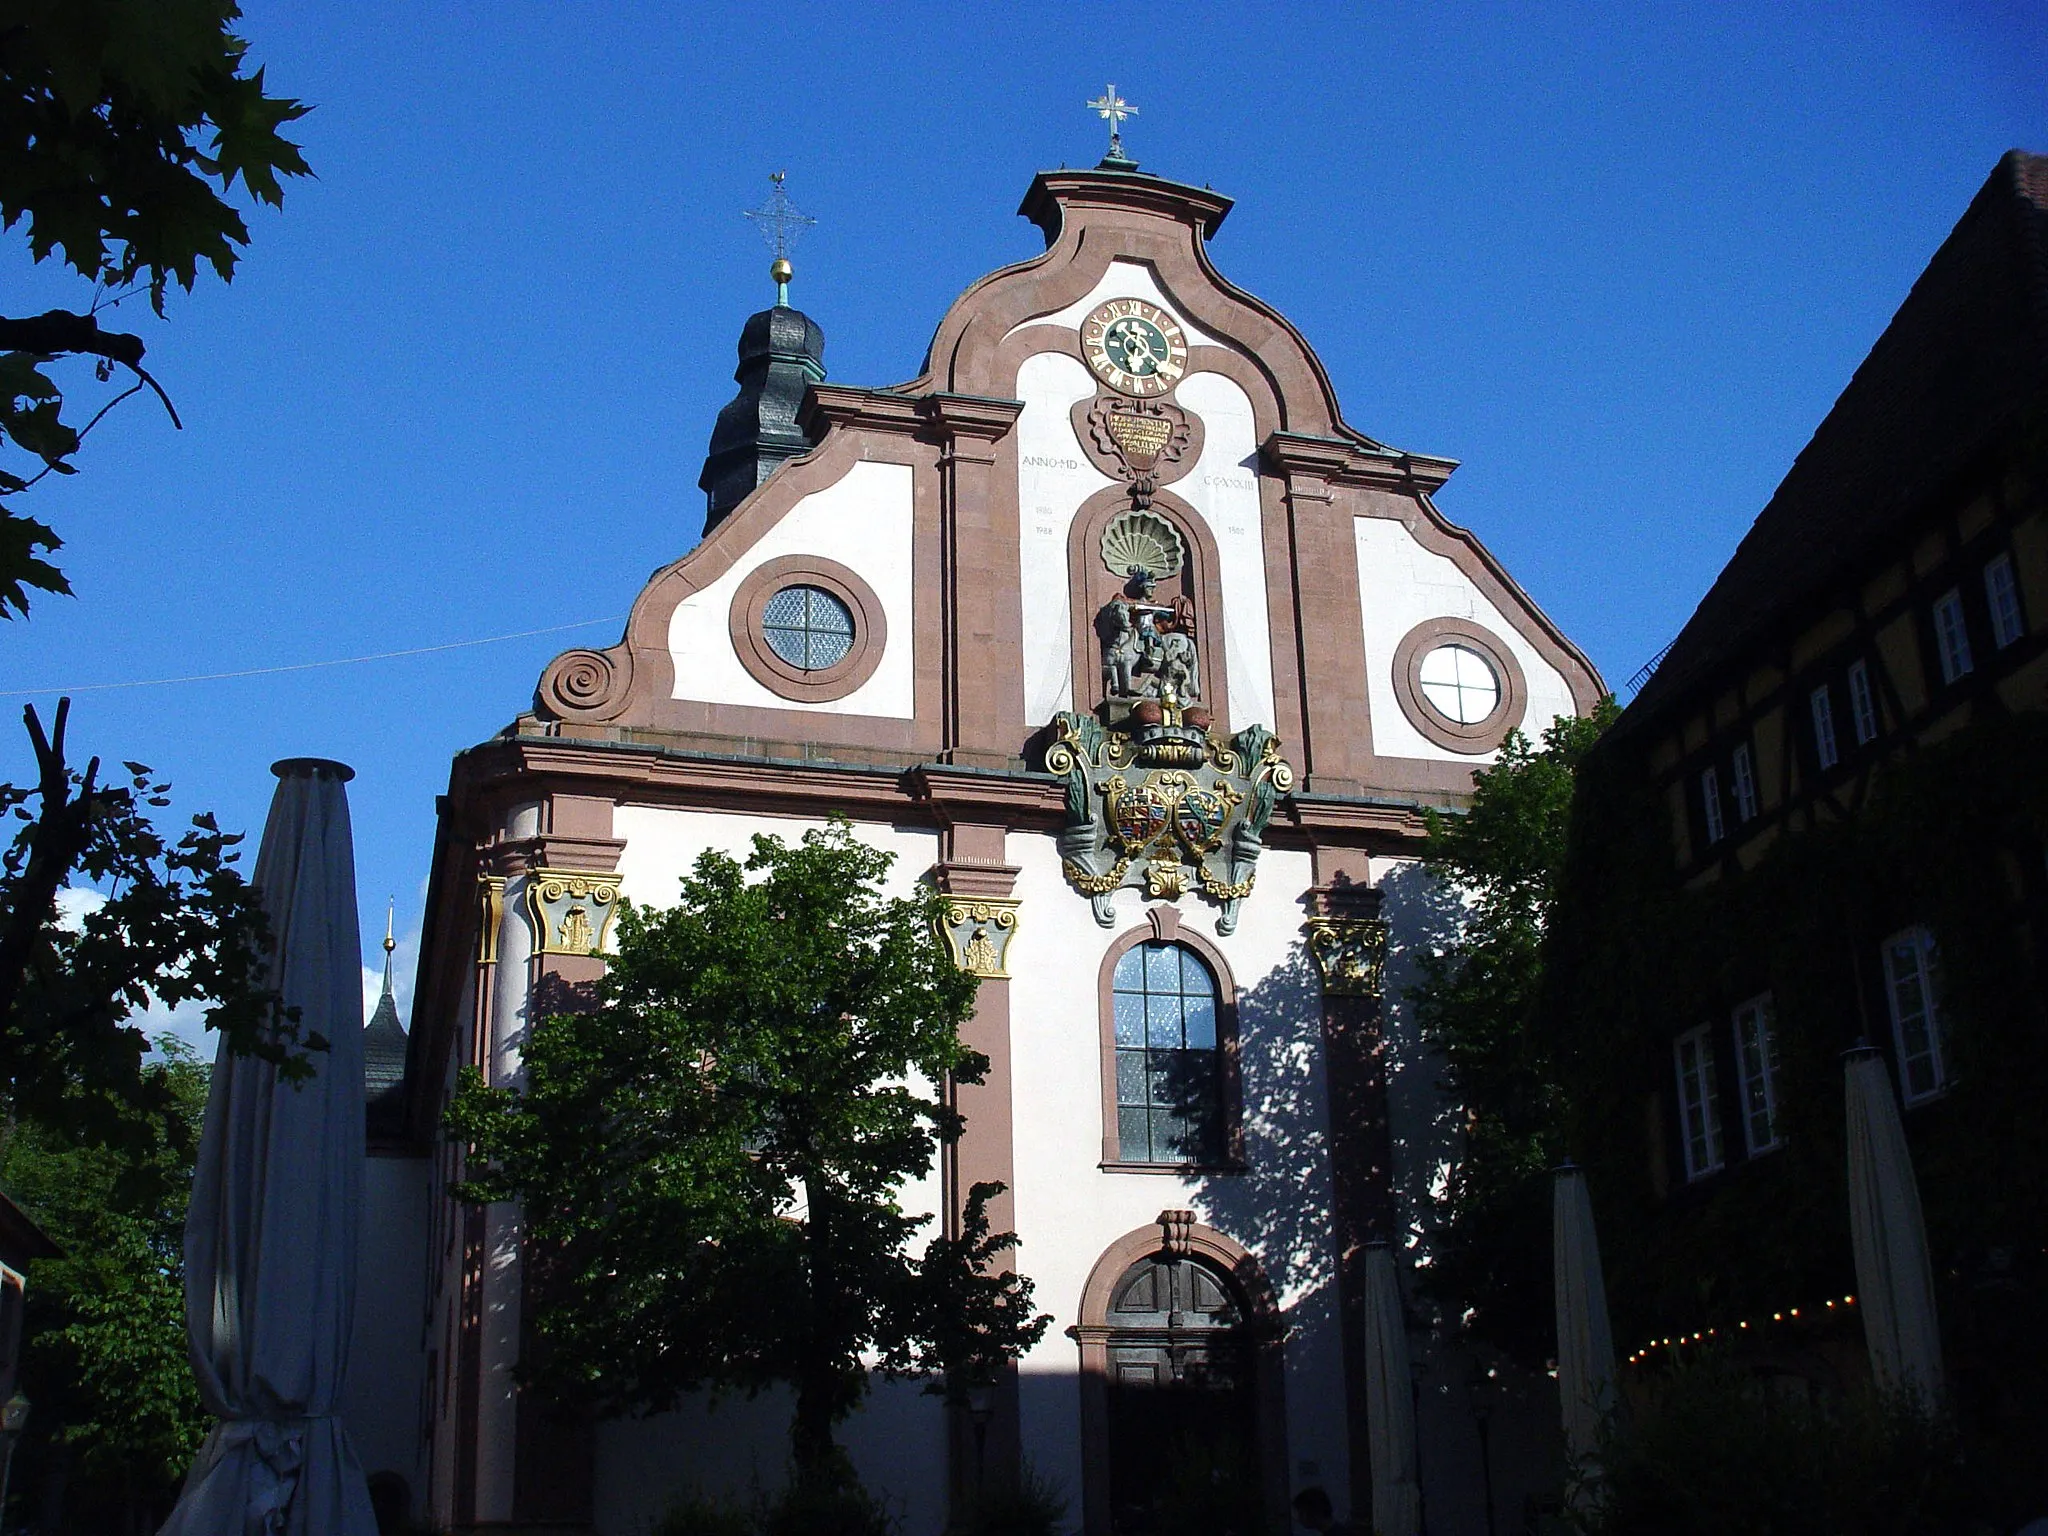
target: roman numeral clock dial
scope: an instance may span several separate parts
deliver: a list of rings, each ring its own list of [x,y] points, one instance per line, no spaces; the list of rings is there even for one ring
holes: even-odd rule
[[[1139,300],[1115,298],[1098,307],[1083,321],[1080,332],[1083,354],[1091,370],[1115,392],[1146,399],[1168,393],[1185,373],[1188,353],[1185,333],[1169,314],[1154,305]]]

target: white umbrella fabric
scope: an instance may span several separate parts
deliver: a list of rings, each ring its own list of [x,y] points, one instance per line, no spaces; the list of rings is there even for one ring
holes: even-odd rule
[[[1563,1423],[1568,1451],[1574,1461],[1585,1465],[1597,1450],[1602,1422],[1613,1409],[1616,1365],[1594,1219],[1583,1171],[1568,1163],[1556,1170],[1553,1185],[1553,1257],[1557,1344],[1557,1372]]]
[[[1393,1257],[1385,1243],[1374,1243],[1366,1249],[1364,1269],[1366,1410],[1372,1495],[1372,1528],[1376,1536],[1419,1536],[1421,1503],[1416,1476],[1416,1435],[1407,1333]]]
[[[1932,1276],[1918,1189],[1888,1069],[1880,1052],[1866,1045],[1848,1053],[1845,1074],[1848,1184],[1851,1233],[1859,1299],[1874,1376],[1884,1390],[1908,1394],[1924,1408],[1933,1407],[1942,1389],[1942,1365]]]
[[[274,939],[271,978],[305,1030],[325,1036],[330,1048],[312,1055],[315,1077],[297,1086],[281,1081],[273,1064],[220,1051],[214,1067],[185,1235],[185,1294],[190,1353],[205,1406],[221,1420],[202,1446],[162,1536],[375,1536],[376,1524],[362,1469],[338,1414],[352,1330],[364,1143],[361,960],[350,821],[344,785],[352,770],[324,759],[290,759],[273,766],[279,780],[253,875]]]

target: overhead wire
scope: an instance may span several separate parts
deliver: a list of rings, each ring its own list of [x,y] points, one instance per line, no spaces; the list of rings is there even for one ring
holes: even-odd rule
[[[0,690],[0,697],[13,698],[188,684],[257,677],[405,658],[529,638],[622,621],[625,615],[613,615],[512,633],[362,655],[184,676]]]

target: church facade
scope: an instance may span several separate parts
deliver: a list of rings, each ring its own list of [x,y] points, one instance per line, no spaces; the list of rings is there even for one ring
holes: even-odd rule
[[[441,811],[407,1065],[407,1125],[430,1181],[419,1463],[423,1511],[438,1527],[587,1524],[625,1536],[685,1486],[738,1489],[780,1480],[787,1409],[767,1398],[594,1427],[563,1422],[515,1386],[522,1294],[518,1211],[449,1200],[460,1165],[437,1123],[460,1066],[516,1083],[522,1030],[560,988],[594,979],[618,901],[663,905],[702,849],[744,852],[757,830],[792,838],[838,814],[894,858],[897,891],[928,881],[950,898],[946,942],[981,982],[966,1041],[993,1064],[984,1083],[957,1089],[967,1131],[904,1206],[952,1222],[976,1181],[1007,1186],[992,1212],[1054,1324],[971,1425],[911,1383],[881,1384],[844,1433],[857,1466],[920,1536],[944,1527],[949,1486],[1026,1462],[1069,1495],[1071,1524],[1095,1536],[1140,1528],[1191,1442],[1238,1458],[1276,1532],[1296,1491],[1322,1485],[1362,1527],[1374,1502],[1370,1376],[1388,1364],[1364,1302],[1374,1245],[1387,1245],[1410,1300],[1420,1465],[1376,1470],[1419,1487],[1433,1532],[1486,1529],[1461,1355],[1434,1342],[1414,1282],[1422,1194],[1452,1131],[1399,999],[1404,963],[1429,941],[1430,894],[1413,869],[1427,807],[1455,807],[1509,731],[1589,709],[1603,690],[1591,666],[1479,544],[1431,503],[1454,463],[1382,445],[1345,424],[1317,356],[1284,317],[1220,277],[1206,249],[1231,203],[1116,160],[1036,177],[1021,210],[1046,236],[1043,254],[978,281],[946,313],[919,378],[879,390],[827,383],[818,326],[783,303],[747,323],[736,398],[713,435],[703,541],[650,578],[617,645],[558,656],[513,727],[458,757]],[[1497,1423],[1494,1455],[1537,1463],[1556,1407],[1535,1381],[1520,1452]]]

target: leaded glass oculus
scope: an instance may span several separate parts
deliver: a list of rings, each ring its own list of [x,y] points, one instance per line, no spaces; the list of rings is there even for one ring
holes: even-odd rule
[[[1489,718],[1500,704],[1501,684],[1490,662],[1474,648],[1452,642],[1435,647],[1422,658],[1416,680],[1426,702],[1447,719],[1461,726],[1475,726]]]
[[[1127,1162],[1216,1163],[1222,1156],[1222,1067],[1218,1030],[1218,989],[1213,973],[1201,958],[1183,945],[1153,941],[1134,946],[1119,959],[1112,978],[1119,1156]]]
[[[854,640],[853,616],[847,605],[833,594],[817,586],[798,584],[782,588],[769,598],[762,612],[762,633],[773,653],[787,664],[805,671],[819,671],[835,665],[848,655]]]

